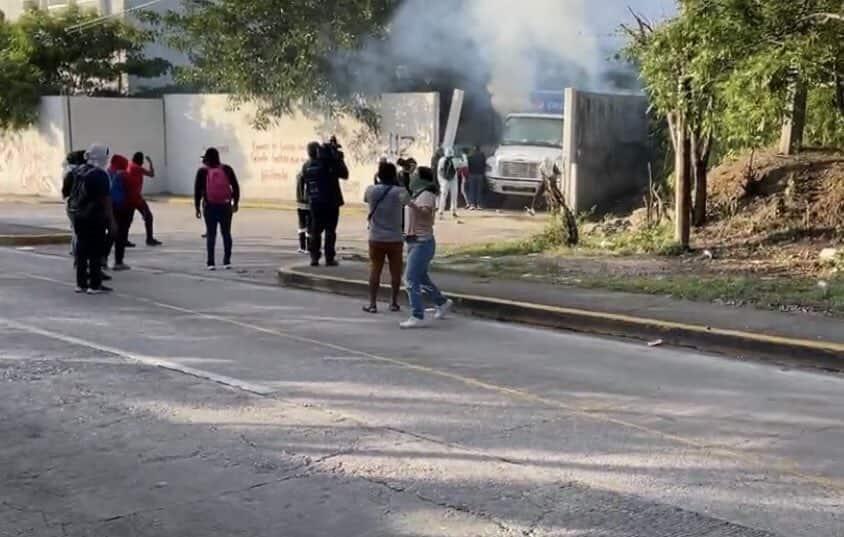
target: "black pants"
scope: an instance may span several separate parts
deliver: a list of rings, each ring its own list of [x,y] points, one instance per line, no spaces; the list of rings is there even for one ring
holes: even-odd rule
[[[206,204],[204,213],[206,228],[207,266],[215,266],[215,250],[217,231],[218,226],[219,226],[223,241],[224,250],[223,265],[231,264],[232,248],[233,243],[231,233],[232,219],[233,213],[231,204]]]
[[[322,235],[325,234],[325,257],[327,262],[334,262],[336,255],[336,230],[338,225],[340,208],[336,206],[323,206],[311,205],[310,238],[310,253],[312,261],[319,261],[322,253]]]
[[[146,200],[141,200],[141,205],[137,209],[141,214],[144,222],[146,235],[146,240],[148,243],[154,240],[153,227],[153,215],[150,209]]]
[[[92,220],[75,219],[74,228],[77,238],[76,257],[76,279],[78,287],[84,289],[99,289],[102,283],[102,258],[105,251],[106,241],[106,227],[105,222],[98,220]]]
[[[115,264],[122,264],[124,261],[126,246],[128,240],[129,232],[134,216],[134,208],[114,208],[115,216],[117,224],[117,229],[116,236],[114,240]]]

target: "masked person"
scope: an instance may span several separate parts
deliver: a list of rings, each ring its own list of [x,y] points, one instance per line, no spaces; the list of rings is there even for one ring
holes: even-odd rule
[[[76,176],[76,170],[85,164],[85,150],[71,151],[66,157],[63,167],[62,196],[66,203],[71,193]],[[71,256],[75,256],[77,242],[75,230],[73,228],[73,217],[68,213],[68,219],[72,233],[71,244]]]
[[[439,197],[438,208],[441,220],[443,218],[447,210],[449,199],[451,203],[451,212],[453,217],[457,218],[457,209],[459,189],[459,181],[458,174],[460,159],[455,156],[453,148],[446,148],[442,158],[440,158],[437,168],[437,173],[440,193]]]
[[[419,167],[411,183],[412,196],[406,210],[405,238],[408,248],[405,275],[405,281],[411,309],[411,317],[400,325],[404,330],[426,326],[424,296],[429,297],[436,306],[435,319],[444,319],[453,306],[453,302],[445,298],[429,275],[430,264],[436,254],[436,244],[434,234],[434,226],[436,210],[436,200],[439,189],[432,170],[426,167]]]
[[[196,173],[194,194],[196,215],[197,219],[203,219],[203,211],[206,227],[206,268],[211,271],[216,270],[215,248],[218,227],[222,236],[224,249],[223,265],[226,270],[232,269],[231,261],[233,244],[231,232],[233,216],[238,210],[240,198],[240,188],[235,172],[230,166],[222,163],[217,148],[208,148],[202,158],[202,166]]]
[[[117,227],[114,239],[114,260],[113,271],[125,271],[131,268],[123,262],[127,245],[129,232],[133,218],[134,208],[129,202],[127,187],[127,170],[129,163],[124,156],[115,154],[112,158],[108,171],[110,183],[110,194],[113,212]]]
[[[326,266],[337,266],[336,253],[336,232],[339,220],[340,207],[345,204],[339,181],[349,179],[349,174],[341,147],[333,136],[328,143],[323,145],[313,142],[307,146],[308,160],[304,165],[301,172],[307,189],[310,211],[309,245],[311,258],[311,266],[318,266],[322,256],[323,236]]]
[[[94,144],[85,153],[86,163],[75,171],[75,177],[67,199],[67,211],[73,221],[73,227],[77,236],[76,259],[76,293],[98,294],[112,290],[103,285],[102,258],[106,248],[106,233],[109,228],[113,235],[116,228],[112,208],[109,177],[105,170],[109,157],[109,148],[101,144]]]

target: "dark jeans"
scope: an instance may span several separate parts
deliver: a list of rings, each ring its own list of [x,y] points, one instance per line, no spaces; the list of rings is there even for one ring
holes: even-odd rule
[[[134,209],[130,208],[115,208],[115,217],[117,224],[117,235],[114,240],[115,264],[122,264],[124,261],[126,246],[128,240],[129,232],[133,219],[134,213]]]
[[[484,175],[470,175],[468,180],[467,199],[468,204],[479,208],[483,206],[486,183],[486,179]]]
[[[146,201],[147,200],[142,200],[140,206],[136,208],[141,214],[145,225],[146,239],[147,242],[154,240],[153,227],[153,215]]]
[[[544,178],[540,183],[532,199],[531,204],[531,209],[536,209],[537,205],[542,201],[545,196],[546,188],[546,184]]]
[[[215,266],[215,246],[218,226],[219,226],[223,241],[224,251],[223,264],[227,265],[231,263],[232,248],[232,242],[231,229],[233,212],[231,204],[206,204],[204,214],[206,226],[207,266]]]
[[[102,259],[106,243],[106,226],[104,221],[75,219],[73,225],[77,240],[75,257],[76,265],[76,279],[78,287],[84,289],[98,289],[102,284]]]
[[[336,230],[338,225],[340,208],[335,206],[321,206],[311,205],[310,238],[310,252],[312,261],[319,261],[321,257],[322,243],[322,235],[325,234],[325,255],[326,261],[331,262],[335,260],[336,254]]]

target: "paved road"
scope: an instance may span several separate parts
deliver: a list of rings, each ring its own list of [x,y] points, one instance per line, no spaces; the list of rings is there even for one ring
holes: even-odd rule
[[[0,251],[0,535],[95,537],[152,536],[507,536],[842,536],[844,530],[844,381],[841,377],[789,371],[692,353],[456,317],[423,332],[399,333],[396,315],[364,316],[356,300],[271,287],[271,264],[292,257],[287,245],[270,246],[265,239],[240,240],[242,273],[205,275],[194,261],[202,255],[193,241],[170,234],[170,246],[153,251],[142,248],[130,253],[137,270],[116,276],[117,295],[90,297],[73,294],[69,261],[58,249]]]

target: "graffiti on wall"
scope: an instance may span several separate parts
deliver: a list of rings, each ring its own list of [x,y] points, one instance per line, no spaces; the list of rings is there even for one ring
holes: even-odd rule
[[[62,158],[61,151],[50,144],[35,131],[26,131],[22,133],[11,133],[0,135],[0,189],[6,192],[37,195],[56,195],[60,194],[61,174],[61,168],[59,164]]]

